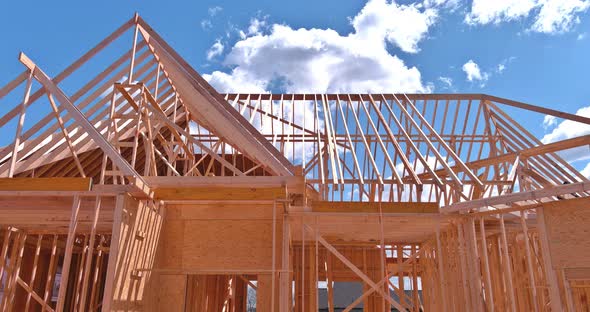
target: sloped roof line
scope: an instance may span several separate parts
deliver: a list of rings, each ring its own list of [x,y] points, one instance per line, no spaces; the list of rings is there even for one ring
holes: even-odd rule
[[[193,115],[198,116],[210,126],[213,131],[229,143],[236,146],[249,156],[264,164],[278,175],[293,175],[293,165],[252,125],[242,116],[236,112],[222,96],[218,93],[141,18],[137,16],[137,24],[141,33],[154,55],[158,57],[163,69],[167,72],[179,94]]]

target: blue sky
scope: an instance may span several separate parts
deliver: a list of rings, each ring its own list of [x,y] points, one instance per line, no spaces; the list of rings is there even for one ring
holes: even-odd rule
[[[156,1],[98,1],[94,2],[66,1],[3,1],[0,11],[0,85],[10,81],[24,69],[17,59],[18,51],[26,52],[50,75],[56,74],[137,12],[220,91],[327,92],[389,92],[486,93],[569,112],[590,115],[590,88],[588,84],[590,41],[590,0],[486,0],[464,1],[457,0],[387,1],[265,1]],[[518,120],[545,142],[590,133],[590,128],[530,113],[530,117],[518,116]],[[578,168],[590,171],[586,158],[589,154],[587,147],[571,159]]]

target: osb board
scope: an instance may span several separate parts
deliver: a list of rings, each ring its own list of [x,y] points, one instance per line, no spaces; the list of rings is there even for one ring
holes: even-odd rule
[[[265,221],[252,220],[246,221],[206,221],[192,220],[185,222],[184,231],[183,256],[182,260],[184,269],[212,269],[251,270],[267,270],[271,268],[272,244],[272,223]]]
[[[158,249],[157,269],[169,272],[195,274],[220,273],[230,271],[254,272],[271,270],[272,260],[272,229],[273,205],[266,203],[257,204],[247,203],[213,203],[209,204],[170,204],[166,206],[166,214]],[[282,207],[277,205],[276,216],[276,264],[280,263],[282,235]]]
[[[168,204],[166,207],[166,220],[172,220],[176,219],[181,220],[241,220],[247,219],[272,220],[273,215],[272,213],[273,205],[270,203],[261,203],[255,204],[247,203],[234,203],[221,202],[213,204]],[[277,205],[277,212],[282,211],[282,207]]]
[[[590,198],[579,198],[549,203],[544,205],[545,222],[548,236],[553,268],[577,268],[590,267]]]
[[[144,306],[144,311],[150,311],[185,312],[185,303],[186,283],[187,279],[186,275],[176,274],[159,274],[153,278],[153,284],[150,288],[151,292],[147,302],[150,302]]]
[[[157,259],[156,267],[161,268],[182,268],[183,263],[182,263],[184,239],[184,221],[174,220],[168,220],[168,214],[167,212],[162,229],[157,254],[158,254]]]

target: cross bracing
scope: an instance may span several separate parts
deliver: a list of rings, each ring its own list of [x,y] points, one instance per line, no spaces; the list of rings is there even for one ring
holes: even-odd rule
[[[134,17],[57,75],[53,76],[22,52],[18,57],[25,71],[0,89],[1,116],[0,121],[0,219],[2,244],[0,252],[1,310],[114,310],[245,311],[247,288],[256,289],[257,309],[264,311],[309,311],[318,309],[318,281],[326,281],[328,307],[334,310],[334,282],[351,281],[363,284],[363,293],[344,309],[349,311],[362,302],[366,311],[411,310],[575,310],[586,307],[584,285],[590,281],[590,251],[583,234],[589,216],[586,208],[590,186],[588,179],[559,156],[562,151],[590,145],[590,135],[544,144],[518,122],[520,115],[549,115],[590,125],[589,118],[484,94],[284,94],[218,93],[138,15]],[[58,275],[62,284],[53,290]]]

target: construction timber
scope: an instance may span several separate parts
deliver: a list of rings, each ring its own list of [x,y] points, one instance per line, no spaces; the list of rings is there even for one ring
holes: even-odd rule
[[[24,53],[18,57],[25,71],[0,89],[1,108],[0,189],[0,311],[251,311],[318,311],[322,291],[329,311],[584,311],[590,309],[590,181],[558,155],[559,151],[589,146],[590,135],[544,144],[518,123],[515,113],[548,115],[589,125],[589,118],[482,94],[219,94],[137,14],[63,71],[52,77]],[[363,290],[344,307],[335,306],[336,284],[357,282]]]

